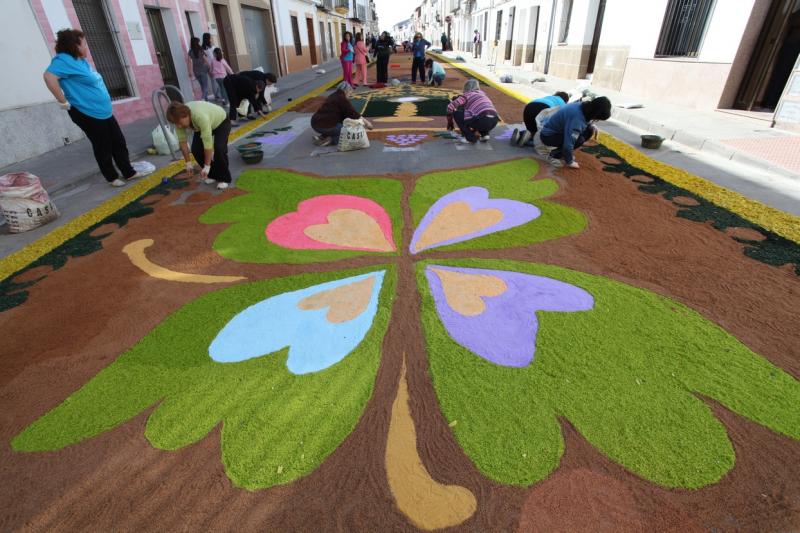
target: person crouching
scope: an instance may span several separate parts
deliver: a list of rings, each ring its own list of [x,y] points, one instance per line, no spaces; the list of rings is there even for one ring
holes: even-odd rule
[[[458,126],[464,138],[460,142],[473,144],[479,140],[485,142],[489,140],[489,133],[499,122],[498,114],[493,104],[486,94],[480,90],[479,81],[470,78],[464,85],[463,94],[454,98],[447,107],[448,130],[452,131],[454,127],[453,120]]]
[[[555,148],[550,153],[548,162],[554,166],[559,167],[563,166],[562,158],[569,168],[579,168],[579,164],[574,159],[573,150],[578,148],[588,140],[597,136],[598,130],[592,123],[601,120],[606,120],[610,117],[611,103],[607,97],[599,97],[590,101],[584,102],[577,102],[563,106],[543,125],[540,136],[543,144]]]
[[[356,120],[362,117],[353,107],[348,98],[354,89],[348,82],[344,81],[339,84],[334,92],[328,96],[318,110],[311,117],[311,127],[319,134],[314,137],[314,143],[319,146],[338,145],[340,135],[344,120],[348,118]],[[373,126],[368,120],[363,119],[366,128],[371,130]]]
[[[425,62],[425,68],[428,72],[429,85],[441,86],[446,76],[445,71],[440,63],[432,60],[433,59],[427,59]]]
[[[187,103],[173,102],[168,106],[166,113],[167,120],[176,126],[177,139],[186,164],[186,171],[193,175],[194,170],[186,135],[187,128],[193,130],[191,153],[201,167],[200,176],[204,183],[211,185],[216,183],[218,189],[227,189],[231,182],[228,158],[228,139],[231,128],[225,109],[217,105],[203,101],[192,101]]]

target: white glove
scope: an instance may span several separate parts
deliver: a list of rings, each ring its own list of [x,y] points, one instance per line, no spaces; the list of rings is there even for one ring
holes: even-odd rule
[[[59,105],[61,109],[67,111],[71,108],[71,104],[68,102],[66,101],[62,103],[60,102],[59,101]]]
[[[185,171],[191,174],[194,172],[195,165],[194,164],[192,161],[186,161],[185,164]]]
[[[207,165],[203,167],[201,171],[201,174],[203,178],[207,178],[210,171],[210,165]]]
[[[580,168],[578,163],[576,162],[578,161],[573,161],[572,163],[568,164],[568,167],[571,168],[576,169]]]

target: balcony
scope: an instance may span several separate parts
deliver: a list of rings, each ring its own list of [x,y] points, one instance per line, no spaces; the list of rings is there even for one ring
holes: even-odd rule
[[[335,0],[335,8],[334,6],[335,11],[341,15],[347,15],[350,10],[350,0]]]
[[[316,0],[316,5],[319,10],[326,12],[331,12],[334,8],[333,4],[335,0]]]

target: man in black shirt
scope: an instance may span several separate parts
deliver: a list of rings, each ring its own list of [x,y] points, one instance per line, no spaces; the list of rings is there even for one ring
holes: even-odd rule
[[[258,70],[251,70],[249,71],[243,71],[239,73],[257,82],[263,82],[266,88],[275,84],[277,80],[276,76],[272,73],[265,73]],[[253,111],[263,111],[265,108],[267,112],[272,112],[271,99],[267,94],[266,90],[262,90],[257,100],[258,108]]]

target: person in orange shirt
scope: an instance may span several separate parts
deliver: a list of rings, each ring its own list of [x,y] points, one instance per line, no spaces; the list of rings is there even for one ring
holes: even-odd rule
[[[367,56],[368,50],[363,40],[362,33],[356,33],[355,54],[355,62],[356,72],[354,81],[358,84],[359,82],[359,77],[361,79],[360,83],[367,86]]]

